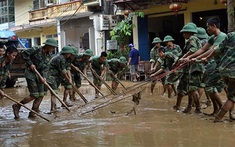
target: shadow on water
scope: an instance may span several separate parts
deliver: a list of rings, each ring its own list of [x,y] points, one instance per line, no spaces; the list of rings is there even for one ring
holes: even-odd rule
[[[79,89],[89,101],[94,101],[87,105],[82,107],[84,104],[82,100],[78,99],[71,108],[71,113],[65,109],[59,108],[57,113],[49,115],[45,113],[50,111],[50,96],[48,95],[45,97],[40,107],[40,113],[52,122],[47,122],[38,117],[34,120],[28,119],[28,110],[22,107],[20,111],[20,119],[16,121],[13,115],[11,105],[14,103],[5,98],[0,99],[0,146],[45,146],[49,147],[60,146],[142,146],[227,146],[233,146],[234,142],[234,122],[228,122],[228,116],[225,117],[225,123],[213,124],[213,117],[209,117],[202,114],[184,114],[173,110],[172,107],[175,103],[177,97],[169,98],[161,95],[162,91],[162,87],[159,83],[155,88],[154,95],[149,95],[150,89],[149,84],[142,93],[142,97],[139,104],[136,108],[137,115],[131,114],[127,116],[126,114],[133,106],[132,98],[130,97],[92,112],[82,115],[81,113],[91,109],[98,104],[108,100],[106,99],[94,100],[94,89],[86,83]],[[28,95],[28,90],[24,87],[19,88],[5,89],[7,94],[19,101]],[[123,81],[127,88],[133,86],[135,83]],[[182,103],[183,107],[187,106],[187,98],[185,97]],[[106,95],[110,92],[103,86],[102,91]],[[212,112],[212,107],[202,110],[208,113]],[[63,88],[61,88],[59,94],[62,99]],[[31,109],[32,102],[25,105]],[[224,101],[226,99],[223,92],[222,96]],[[201,101],[207,100],[203,96]],[[123,89],[120,85],[118,90]],[[56,105],[60,106],[59,101]]]

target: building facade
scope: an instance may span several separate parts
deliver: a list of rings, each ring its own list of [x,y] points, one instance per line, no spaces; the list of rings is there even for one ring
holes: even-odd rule
[[[176,43],[183,47],[184,43],[183,36],[179,32],[184,25],[189,22],[194,22],[198,27],[206,27],[205,21],[210,17],[215,16],[221,18],[221,30],[226,33],[227,27],[227,21],[226,6],[218,0],[137,0],[32,0],[0,0],[0,8],[2,11],[1,16],[0,29],[8,29],[12,30],[21,38],[28,39],[30,43],[30,46],[41,45],[48,38],[53,38],[58,40],[59,46],[58,51],[65,45],[72,44],[81,52],[88,47],[97,55],[108,48],[106,42],[110,39],[109,35],[109,31],[113,29],[117,24],[118,20],[118,15],[123,15],[126,10],[131,11],[141,11],[145,13],[145,18],[140,18],[134,17],[133,22],[132,22],[135,26],[133,30],[132,40],[136,48],[140,50],[141,60],[149,60],[149,53],[152,46],[152,39],[157,36],[163,39],[165,35],[170,35],[174,38]],[[169,9],[169,5],[173,3],[181,3],[181,8],[175,13]],[[12,10],[12,5],[14,5],[14,10]],[[14,17],[12,17],[12,12],[14,12]]]

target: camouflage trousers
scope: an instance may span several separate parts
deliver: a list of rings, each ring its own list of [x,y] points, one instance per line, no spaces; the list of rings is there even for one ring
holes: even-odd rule
[[[2,89],[6,87],[6,85],[7,75],[1,75],[0,78],[0,89]]]
[[[36,98],[45,96],[47,93],[47,89],[45,85],[43,84],[38,76],[38,75],[35,74],[35,72],[33,72],[30,70],[26,70],[25,73],[26,80],[28,89],[30,94],[30,96],[32,96]]]
[[[166,84],[171,84],[171,85],[176,83],[179,78],[179,77],[178,73],[177,73],[174,72],[166,76],[165,83]]]
[[[204,87],[205,88],[205,92],[208,94],[216,93],[220,93],[223,90],[224,86],[225,86],[223,81],[220,75],[218,70],[215,69],[214,71],[210,72],[205,71],[205,73],[203,75],[201,87]]]
[[[73,81],[77,87],[81,87],[81,78],[80,73],[73,73],[71,74]]]
[[[187,95],[189,90],[189,74],[187,73],[180,73],[179,76],[179,83],[177,87],[177,92],[182,95]]]
[[[101,86],[102,85],[102,81],[97,77],[93,74],[92,73],[93,77],[93,83],[96,85]]]
[[[53,90],[57,93],[58,93],[58,88],[60,85],[60,84],[64,86],[66,87],[64,88],[71,89],[72,89],[72,87],[65,79],[60,77],[61,76],[54,76],[50,75],[47,79],[47,81]]]
[[[198,72],[196,71],[190,74],[189,75],[189,89],[188,87],[189,92],[195,91],[199,89],[200,88],[202,87],[200,86],[201,84],[203,73],[202,72]]]
[[[114,78],[114,74],[110,74],[112,75],[110,77],[112,82],[114,82],[118,83],[118,80],[115,76]]]
[[[235,89],[234,91],[235,87],[235,78],[225,77],[223,77],[223,80],[227,87],[227,98],[235,103]]]

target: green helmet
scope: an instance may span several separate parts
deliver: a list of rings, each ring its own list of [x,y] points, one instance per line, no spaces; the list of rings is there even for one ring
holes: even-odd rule
[[[179,32],[183,33],[186,32],[195,33],[196,35],[197,31],[197,30],[193,25],[187,24],[182,28],[183,29]]]
[[[185,25],[191,25],[195,28],[197,28],[196,24],[192,22],[190,22]]]
[[[86,49],[86,51],[82,54],[88,56],[93,56],[93,51],[90,49]]]
[[[73,47],[71,47],[76,55],[78,54],[78,52],[77,48]]]
[[[69,53],[74,54],[72,55],[76,55],[76,54],[73,48],[69,46],[64,46],[60,52],[60,54]]]
[[[165,35],[163,42],[166,42],[173,41],[175,40],[171,37],[173,36],[168,35],[166,37]]]
[[[156,37],[154,38],[152,43],[154,44],[155,43],[161,43],[163,41],[158,37]]]
[[[55,40],[52,38],[48,38],[43,44],[52,46],[57,47],[58,47],[58,45],[56,41],[57,40]]]
[[[202,39],[206,39],[210,36],[208,36],[205,29],[201,27],[198,27],[197,29],[198,33],[196,34],[198,38]]]
[[[127,59],[123,56],[122,55],[119,59],[121,63],[126,64],[127,63]]]

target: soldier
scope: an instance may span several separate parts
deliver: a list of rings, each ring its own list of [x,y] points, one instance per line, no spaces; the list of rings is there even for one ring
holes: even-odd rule
[[[34,47],[30,49],[25,50],[22,54],[22,58],[24,59],[26,63],[25,76],[27,82],[27,86],[30,93],[30,96],[25,98],[19,102],[23,103],[21,104],[26,104],[33,100],[32,110],[39,112],[39,107],[43,98],[46,94],[46,88],[45,88],[43,83],[35,72],[35,68],[45,79],[47,76],[49,61],[51,58],[51,54],[57,46],[58,46],[56,41],[54,39],[50,38],[45,41],[44,43],[45,45],[41,47]],[[19,111],[21,106],[18,104],[13,104],[12,106],[15,117],[15,119],[19,119]],[[29,112],[29,118],[34,118],[35,116],[34,112]]]
[[[3,47],[1,48],[0,49],[0,58],[4,56],[5,52],[5,48]]]
[[[228,34],[224,41],[221,42],[219,46],[214,47],[214,50],[206,57],[201,59],[204,61],[207,61],[213,57],[215,57],[221,55],[222,55],[222,57],[220,61],[219,70],[220,75],[222,76],[223,80],[227,86],[227,99],[226,101],[218,113],[215,117],[214,122],[218,122],[223,118],[225,114],[233,108],[235,100],[235,90],[234,92],[235,84],[235,68],[234,70],[235,64],[235,56],[234,52],[235,46],[235,32],[230,32],[232,33],[228,33]]]
[[[115,58],[114,58],[110,60],[108,60],[109,68],[110,72],[114,73],[112,75],[111,73],[112,83],[112,89],[115,90],[117,89],[119,83],[118,83],[117,79],[118,75],[123,74],[121,73],[125,72],[123,71],[128,69],[126,64],[127,62],[126,58],[123,56],[122,55],[119,59]],[[113,77],[114,76],[116,77]]]
[[[58,88],[62,82],[66,84],[65,86],[69,89],[72,89],[72,86],[69,84],[72,83],[72,80],[70,72],[71,67],[70,66],[71,60],[73,60],[76,54],[73,49],[69,46],[64,46],[58,55],[52,58],[49,63],[49,69],[48,76],[47,80],[53,90],[57,93],[58,93]],[[56,108],[56,97],[53,95],[51,95],[51,112],[54,112]],[[65,97],[64,96],[63,101],[66,105],[71,106],[67,101],[67,97]],[[64,105],[61,106],[64,107]]]
[[[180,57],[182,55],[182,51],[179,45],[173,43],[174,39],[174,38],[171,37],[173,36],[168,35],[166,37],[165,35],[163,42],[165,42],[166,46],[166,48],[165,46],[167,52],[170,52],[178,57]],[[167,90],[168,88],[168,98],[171,98],[171,89],[173,90],[175,95],[177,95],[177,92],[175,86],[176,82],[178,79],[178,75],[177,75],[174,73],[172,73],[172,74],[166,77],[165,84]]]
[[[218,18],[214,17],[207,19],[207,30],[210,35],[211,35],[208,40],[206,44],[196,52],[188,56],[185,60],[186,61],[188,61],[192,59],[193,61],[198,60],[209,55],[211,51],[213,51],[215,47],[219,45],[226,37],[226,34],[220,31],[220,22]],[[214,111],[210,114],[208,115],[212,115],[212,116],[216,114],[222,106],[222,102],[220,98],[219,93],[223,90],[224,86],[224,84],[218,70],[218,64],[220,64],[220,61],[222,57],[222,55],[220,55],[215,58],[214,59],[217,65],[215,67],[210,77],[209,75],[206,81],[206,85],[205,89],[211,99],[214,109]]]
[[[178,59],[177,55],[176,55],[169,51],[165,51],[167,50],[163,47],[160,47],[158,50],[158,54],[161,59],[162,63],[161,65],[162,65],[160,69],[156,72],[150,75],[152,76],[149,77],[153,77],[158,75],[165,71],[169,71],[173,69],[172,68],[173,63],[177,61]],[[169,83],[174,83],[177,79],[178,81],[178,77],[176,73],[174,72],[168,75],[167,76],[166,81]],[[166,85],[167,90],[169,91],[170,87],[169,85],[170,84]],[[168,96],[170,99],[169,95]]]
[[[159,69],[160,65],[160,62],[158,62],[159,57],[158,54],[158,50],[161,46],[161,44],[162,40],[158,37],[155,37],[153,40],[152,44],[154,44],[154,46],[151,50],[150,53],[150,73],[154,73],[155,72]],[[154,81],[151,81],[151,84],[150,95],[153,95],[153,91],[156,84],[156,81],[152,80]],[[164,83],[165,81],[165,77],[161,79],[162,81],[163,89],[164,87],[163,93],[164,95],[165,89]]]
[[[202,83],[200,84],[202,88],[199,91],[199,100],[202,95],[203,91],[205,91],[206,82],[206,81],[211,74],[212,74],[214,69],[216,65],[215,61],[212,59],[213,60],[209,60],[211,61],[205,64],[205,70],[203,74],[202,81]],[[196,35],[200,40],[203,47],[205,45],[209,38],[208,34],[207,34],[205,29],[201,27],[197,27],[197,28],[198,33]],[[205,92],[206,96],[207,100],[206,104],[207,106],[211,106],[211,101],[209,95]]]
[[[196,106],[195,113],[201,113],[200,107],[199,96],[199,91],[198,93],[200,86],[202,77],[204,70],[204,65],[201,63],[194,63],[196,64],[191,64],[189,65],[188,74],[188,85],[189,83],[188,92],[188,105],[184,111],[182,112],[184,113],[188,113],[191,111],[192,107],[192,103],[194,102]],[[202,47],[200,40],[194,35],[197,33],[197,29],[195,28],[191,25],[185,25],[180,32],[183,33],[184,38],[187,40],[185,44],[184,50],[188,52],[187,53],[183,55],[183,56],[180,60],[184,59],[182,58],[186,58],[190,55],[194,53],[199,49]]]
[[[74,48],[76,54],[74,60],[73,59],[72,63],[75,67],[79,68],[80,71],[84,73],[84,75],[87,75],[87,68],[89,65],[89,61],[91,56],[93,56],[93,51],[90,49],[86,49],[86,51],[82,54],[77,55],[77,50],[78,49]],[[81,87],[81,77],[79,72],[72,68],[71,71],[72,77],[75,84],[78,89]],[[73,93],[71,97],[69,98],[73,101],[75,101],[76,100],[75,95],[75,91],[73,91]]]
[[[7,46],[6,52],[3,57],[0,58],[0,66],[1,64],[0,71],[0,90],[3,90],[5,88],[6,84],[6,80],[8,76],[9,70],[11,66],[13,61],[17,55],[18,51],[14,46],[9,46],[8,48]],[[3,93],[0,93],[0,98],[2,97]]]
[[[165,36],[163,41],[166,45],[166,51],[170,51],[171,52],[177,56],[180,57],[182,55],[182,51],[179,45],[173,43],[174,39],[174,38],[171,37],[173,36],[168,35],[166,36]]]
[[[101,55],[99,56],[94,56],[91,60],[91,66],[101,78],[105,78],[104,77],[106,73],[106,70],[108,66],[108,63],[106,59],[107,59],[107,53],[105,52],[101,52]],[[101,88],[102,83],[100,79],[93,74],[93,82],[96,87],[100,90]],[[95,91],[95,98],[98,98],[99,97],[99,93],[96,89]]]

